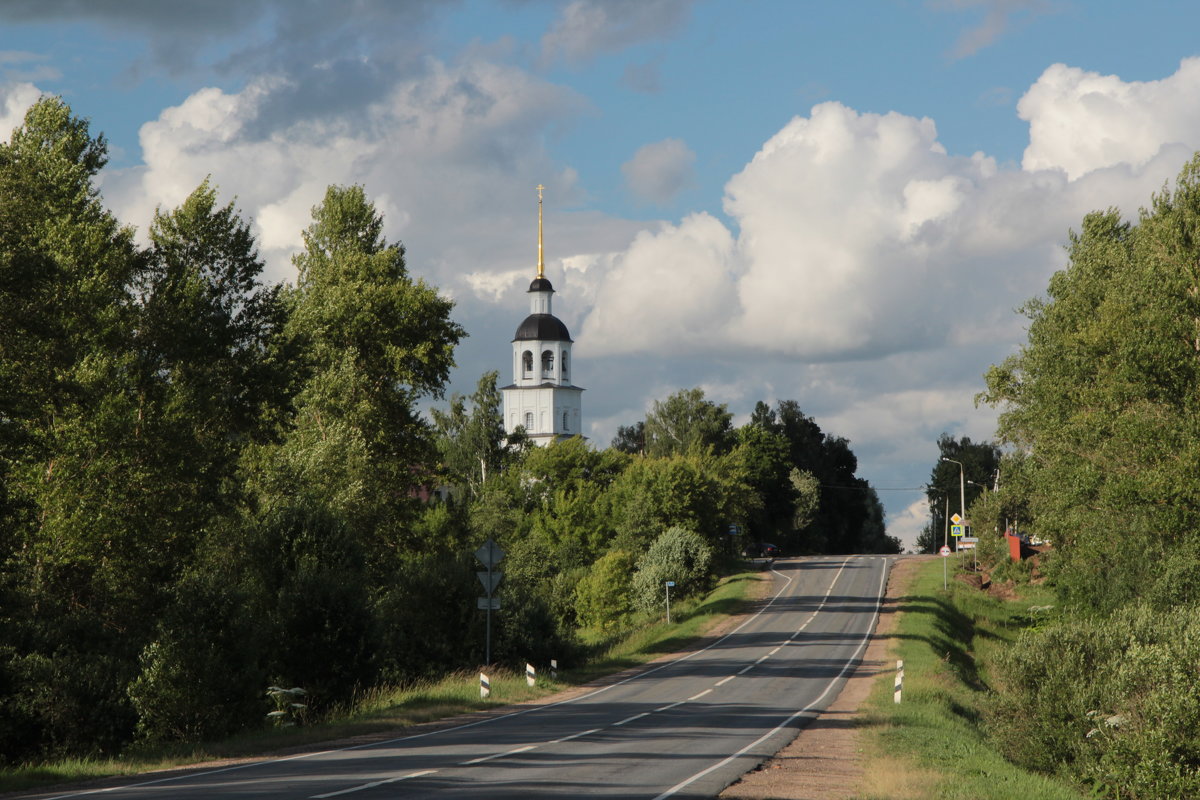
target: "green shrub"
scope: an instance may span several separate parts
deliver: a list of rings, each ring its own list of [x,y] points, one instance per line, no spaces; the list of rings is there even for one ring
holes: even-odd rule
[[[619,630],[624,625],[633,609],[631,594],[632,579],[635,563],[633,555],[623,550],[612,550],[596,561],[577,584],[574,594],[578,619],[585,626],[604,632]]]
[[[638,608],[645,611],[654,611],[663,599],[665,581],[675,581],[674,593],[681,598],[707,589],[707,581],[713,554],[712,549],[697,533],[673,526],[658,537],[639,561],[632,583],[634,601]]]
[[[1021,763],[1046,772],[1058,770],[1118,798],[1200,797],[1200,696],[1194,690],[1196,667],[1200,662],[1200,625],[1193,607],[1164,611],[1141,605],[1126,608],[1105,619],[1061,619],[1034,633],[1024,635],[1003,660],[1003,686],[995,707],[994,732],[1008,756]]]

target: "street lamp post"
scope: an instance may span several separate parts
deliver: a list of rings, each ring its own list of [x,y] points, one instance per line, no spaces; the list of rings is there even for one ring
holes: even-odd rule
[[[954,463],[960,467],[960,504],[961,514],[964,520],[963,524],[966,525],[965,492],[965,475],[964,466],[962,462],[942,456],[941,460],[945,462]]]

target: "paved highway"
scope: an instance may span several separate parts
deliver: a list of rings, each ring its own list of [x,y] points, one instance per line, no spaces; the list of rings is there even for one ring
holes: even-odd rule
[[[103,789],[36,795],[63,800],[101,794],[105,800],[190,800],[225,798],[381,800],[385,798],[561,798],[566,797],[709,798],[789,742],[798,729],[834,700],[847,674],[862,655],[877,618],[889,561],[882,557],[859,556],[784,560],[774,564],[774,594],[761,610],[709,647],[654,665],[638,675],[565,701],[527,708],[449,728],[360,746],[137,780]]]

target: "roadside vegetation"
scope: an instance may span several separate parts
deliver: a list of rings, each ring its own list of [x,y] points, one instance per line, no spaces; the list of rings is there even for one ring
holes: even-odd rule
[[[930,506],[959,512],[958,493],[965,493],[982,566],[994,582],[1045,579],[1048,595],[1038,604],[1053,610],[1027,622],[1015,638],[995,633],[1000,653],[976,635],[973,661],[957,661],[947,646],[947,662],[965,687],[945,700],[952,710],[977,708],[992,747],[1016,765],[1069,782],[1096,796],[1120,799],[1200,797],[1200,696],[1195,691],[1200,653],[1200,480],[1200,209],[1200,159],[1199,153],[1182,170],[1174,187],[1164,187],[1132,220],[1117,209],[1093,212],[1070,237],[1066,266],[1051,278],[1046,295],[1027,302],[1028,341],[1017,354],[988,370],[981,400],[1001,409],[996,445],[942,437],[941,459],[930,476]],[[987,674],[988,703],[970,703],[973,671]],[[1007,531],[1022,537],[1020,564],[1011,560]],[[942,543],[944,533],[931,526],[922,541],[929,549]],[[944,638],[953,630],[953,618],[942,621]],[[967,605],[965,620],[980,616]]]
[[[866,786],[861,800],[1029,800],[1078,800],[1086,795],[1066,780],[1027,769],[1008,760],[995,739],[997,686],[1004,685],[1007,653],[1023,635],[1046,625],[1054,593],[1044,587],[1024,585],[1014,599],[1000,599],[952,576],[963,573],[952,566],[948,592],[943,589],[943,566],[939,560],[922,564],[905,594],[896,600],[897,624],[891,635],[895,657],[905,663],[902,702],[895,705],[891,678],[878,680],[861,718],[867,746]]]
[[[330,710],[320,722],[311,725],[282,727],[266,726],[215,742],[144,742],[130,748],[119,758],[71,758],[31,765],[0,768],[0,793],[27,790],[49,785],[136,774],[227,759],[274,754],[316,746],[405,735],[411,726],[544,698],[683,649],[730,616],[742,612],[763,593],[762,581],[769,582],[769,573],[756,569],[725,576],[707,595],[683,599],[672,605],[672,623],[665,622],[665,608],[642,614],[623,636],[596,630],[587,631],[589,658],[577,667],[552,674],[549,664],[538,664],[535,686],[529,686],[524,671],[500,667],[489,670],[490,697],[481,699],[478,672],[460,672],[402,687],[377,687],[356,698],[345,707]]]

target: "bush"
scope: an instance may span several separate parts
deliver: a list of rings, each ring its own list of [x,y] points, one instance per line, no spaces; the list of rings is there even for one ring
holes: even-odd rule
[[[667,530],[654,541],[639,562],[632,583],[634,601],[638,608],[648,612],[657,609],[664,596],[664,582],[675,581],[675,595],[682,597],[702,591],[707,587],[708,572],[713,554],[712,548],[697,533],[673,526]]]
[[[1126,608],[1106,619],[1065,619],[1047,626],[1043,631],[1024,635],[1003,660],[1004,676],[996,709],[994,730],[1007,755],[1025,765],[1047,772],[1059,769],[1118,798],[1200,797],[1200,696],[1192,690],[1196,664],[1200,662],[1200,623],[1191,607],[1164,612],[1140,605]]]
[[[623,627],[633,609],[631,594],[633,571],[636,563],[633,555],[623,550],[612,550],[596,561],[577,584],[574,594],[578,619],[584,625],[603,632],[612,632]]]

